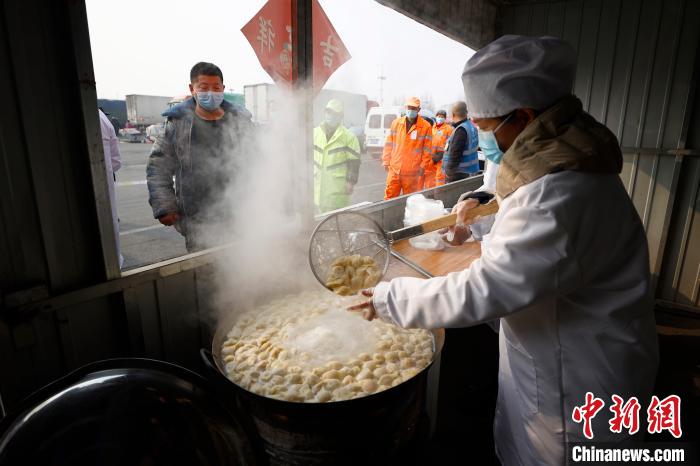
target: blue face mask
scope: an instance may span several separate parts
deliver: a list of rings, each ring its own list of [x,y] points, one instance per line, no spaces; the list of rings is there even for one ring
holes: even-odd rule
[[[414,119],[417,117],[418,113],[418,111],[416,110],[411,110],[407,109],[406,112],[406,117],[408,117],[408,119]]]
[[[218,108],[219,108],[224,99],[224,92],[216,92],[210,91],[204,92],[196,91],[197,102],[201,107],[207,111],[212,112]]]
[[[438,125],[443,124],[445,120],[445,118],[443,117],[436,117],[436,121]]]
[[[504,154],[502,150],[500,149],[495,135],[501,128],[511,117],[513,114],[511,113],[508,117],[499,124],[494,130],[490,131],[478,129],[479,147],[480,147],[485,158],[494,163],[499,164]]]
[[[486,131],[478,130],[479,146],[485,158],[494,163],[499,164],[503,156],[503,153],[498,146],[498,144],[493,131]]]

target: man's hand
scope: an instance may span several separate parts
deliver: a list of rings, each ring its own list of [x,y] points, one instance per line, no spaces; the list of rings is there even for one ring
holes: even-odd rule
[[[352,194],[354,189],[354,185],[352,183],[348,182],[346,182],[346,193],[347,195],[351,195]]]
[[[471,236],[471,231],[469,226],[463,225],[456,225],[445,230],[441,240],[453,246],[459,246],[468,240]],[[441,229],[441,233],[443,232]]]
[[[158,217],[159,222],[164,225],[167,226],[172,226],[176,224],[179,220],[179,214],[177,213],[169,213]]]
[[[361,294],[366,297],[370,298],[370,299],[362,303],[348,307],[348,310],[354,312],[361,312],[364,319],[371,321],[377,318],[377,314],[372,299],[374,288],[369,288],[361,291]]]
[[[468,225],[473,222],[473,219],[467,220],[466,217],[470,210],[477,207],[481,204],[478,199],[470,198],[458,203],[453,207],[452,212],[457,214],[457,218],[456,225]]]
[[[448,233],[442,237],[443,241],[453,246],[458,246],[462,244],[471,237],[471,231],[468,225],[473,223],[473,219],[467,220],[466,217],[470,210],[475,208],[480,204],[478,200],[470,198],[460,202],[453,207],[452,212],[457,214],[457,218],[456,225],[448,229]]]

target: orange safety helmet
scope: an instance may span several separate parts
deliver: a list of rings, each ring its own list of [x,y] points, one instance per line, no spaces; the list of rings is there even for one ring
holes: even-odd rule
[[[410,106],[418,108],[420,108],[421,104],[420,99],[414,96],[415,97],[408,97],[405,103],[406,106]]]

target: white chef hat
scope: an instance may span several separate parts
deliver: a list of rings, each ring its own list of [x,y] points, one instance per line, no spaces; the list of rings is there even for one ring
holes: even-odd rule
[[[478,118],[486,118],[503,116],[518,108],[530,108],[541,110],[550,106],[558,100],[572,92],[576,66],[576,53],[572,46],[563,40],[553,37],[532,37],[516,35],[505,35],[487,45],[474,54],[466,63],[462,76],[468,110],[471,117]]]

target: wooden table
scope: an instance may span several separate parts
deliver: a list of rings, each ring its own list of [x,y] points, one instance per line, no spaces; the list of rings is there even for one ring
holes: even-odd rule
[[[445,275],[451,272],[461,271],[470,266],[473,261],[481,256],[480,242],[474,241],[467,242],[460,246],[454,247],[448,247],[439,251],[434,251],[418,249],[411,246],[408,240],[403,240],[392,245],[392,251],[396,253],[406,260],[418,266],[427,272],[432,276],[440,276]]]

